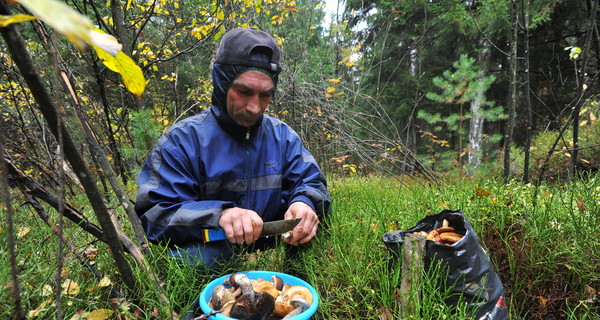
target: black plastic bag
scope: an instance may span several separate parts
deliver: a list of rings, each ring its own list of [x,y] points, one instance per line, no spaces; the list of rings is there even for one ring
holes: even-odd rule
[[[449,267],[448,279],[444,282],[449,286],[453,286],[452,293],[462,294],[462,301],[468,303],[467,308],[473,312],[473,319],[482,320],[501,320],[508,319],[508,311],[504,302],[504,288],[487,253],[483,248],[477,236],[461,210],[457,211],[445,210],[438,214],[426,217],[420,221],[413,227],[407,230],[399,230],[385,233],[382,240],[391,252],[394,263],[400,255],[405,234],[420,231],[428,232],[441,227],[445,218],[453,228],[460,234],[464,234],[463,238],[450,246],[432,241],[426,241],[424,260],[425,270],[440,260]],[[455,306],[460,298],[458,294],[446,300],[446,304]],[[439,288],[445,290],[451,288]]]

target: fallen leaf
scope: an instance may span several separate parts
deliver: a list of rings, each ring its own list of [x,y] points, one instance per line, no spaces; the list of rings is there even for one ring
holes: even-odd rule
[[[95,290],[112,285],[112,284],[111,280],[107,277],[106,276],[100,280],[99,284],[91,288],[85,290],[87,291],[91,291]]]
[[[42,287],[42,291],[41,295],[44,296],[49,296],[53,294],[53,289],[50,285],[46,284]]]
[[[547,304],[548,300],[548,299],[542,296],[539,296],[537,297],[540,302],[542,308],[545,308]]]
[[[37,317],[43,312],[45,311],[47,306],[53,301],[51,297],[43,302],[35,309],[28,312],[28,318],[32,318]]]
[[[587,285],[585,291],[586,291],[585,296],[586,297],[585,302],[588,303],[594,303],[597,297],[597,291],[593,288],[591,286]]]
[[[114,312],[114,310],[106,309],[98,309],[93,311],[92,311],[87,315],[86,319],[89,320],[103,320],[108,318],[112,316]]]
[[[63,267],[61,270],[60,276],[61,278],[65,278],[69,273],[69,269],[67,267]]]
[[[476,190],[476,196],[479,198],[486,197],[491,195],[491,193],[484,189],[479,188],[477,189]]]
[[[89,313],[87,311],[83,310],[79,309],[81,310],[77,310],[69,320],[86,320]]]
[[[45,309],[43,308],[36,308],[38,309],[31,310],[28,312],[27,317],[28,318],[34,318],[39,316]]]
[[[585,206],[581,200],[577,199],[577,201],[576,199],[577,205],[580,211],[584,212],[587,211],[587,210]]]
[[[27,227],[22,227],[19,230],[18,234],[17,232],[17,238],[20,239],[24,237],[30,232],[31,228]]]
[[[96,248],[87,248],[84,250],[84,254],[88,259],[92,260],[95,259],[98,253],[98,249]]]
[[[71,295],[75,295],[79,293],[80,289],[78,283],[70,279],[66,279],[62,284],[62,294]]]
[[[103,277],[100,281],[99,286],[104,287],[106,287],[112,285],[112,283],[110,279],[107,276]]]

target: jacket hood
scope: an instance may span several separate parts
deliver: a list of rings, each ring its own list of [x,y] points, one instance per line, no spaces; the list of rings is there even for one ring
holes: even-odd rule
[[[227,110],[227,94],[236,78],[246,71],[253,70],[262,72],[270,76],[276,88],[278,80],[278,75],[281,70],[279,62],[280,58],[280,51],[274,39],[266,33],[260,30],[245,28],[238,28],[227,32],[223,37],[213,65],[213,74],[212,111],[221,127],[237,139],[248,140],[248,133],[252,134],[262,122],[262,116],[250,129],[237,125],[229,116]]]

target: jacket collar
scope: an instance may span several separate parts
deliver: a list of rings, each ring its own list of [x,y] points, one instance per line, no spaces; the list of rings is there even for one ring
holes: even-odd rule
[[[250,140],[256,133],[263,121],[263,116],[260,117],[254,125],[248,128],[240,126],[233,121],[229,116],[227,112],[223,107],[211,106],[211,111],[215,117],[220,127],[230,135],[237,141],[244,143]]]

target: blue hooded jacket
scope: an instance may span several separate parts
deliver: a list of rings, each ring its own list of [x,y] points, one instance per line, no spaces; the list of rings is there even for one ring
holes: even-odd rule
[[[150,241],[157,242],[168,242],[173,245],[202,240],[202,229],[218,229],[221,210],[232,207],[239,207],[255,211],[266,221],[283,219],[283,215],[291,203],[301,201],[311,206],[322,221],[324,213],[329,212],[330,198],[325,179],[314,158],[304,147],[297,133],[283,122],[266,114],[251,128],[240,127],[231,120],[227,113],[224,97],[234,79],[246,70],[240,67],[215,64],[213,68],[213,105],[205,111],[176,123],[164,133],[150,153],[143,167],[138,180],[139,189],[135,207]]]

